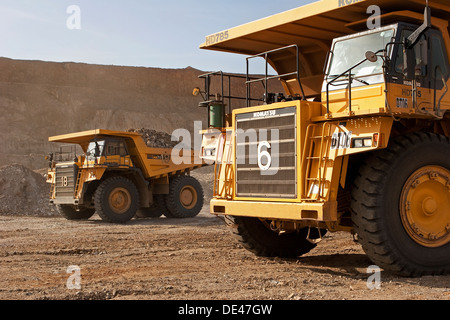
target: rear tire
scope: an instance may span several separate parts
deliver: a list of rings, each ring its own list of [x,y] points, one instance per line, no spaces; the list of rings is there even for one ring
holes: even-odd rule
[[[159,194],[158,195],[154,195],[154,200],[156,208],[165,216],[168,218],[174,218],[176,217],[172,215],[167,207],[166,202],[166,196],[168,195]]]
[[[117,176],[104,180],[97,189],[94,196],[94,202],[97,213],[104,221],[114,223],[124,223],[132,219],[135,215],[139,207],[139,193],[134,183],[125,177]]]
[[[170,182],[169,189],[170,189],[169,194],[165,197],[167,209],[170,213],[170,215],[176,218],[192,218],[198,215],[203,207],[204,197],[204,193],[201,185],[197,179],[189,176],[178,176]]]
[[[95,209],[87,208],[77,208],[71,205],[57,205],[57,209],[58,211],[61,215],[62,216],[68,220],[87,220],[92,217],[95,213]]]
[[[416,133],[397,138],[391,142],[387,149],[378,152],[369,157],[361,168],[359,174],[354,183],[351,206],[352,218],[358,238],[364,250],[373,262],[383,268],[404,276],[438,275],[450,272],[450,142],[448,138],[439,135],[427,133]]]
[[[297,232],[280,235],[276,232],[269,229],[262,221],[257,218],[243,217],[231,217],[230,217],[236,226],[233,230],[233,234],[242,245],[246,249],[258,256],[269,257],[294,258],[304,255],[317,246],[307,240],[308,229],[303,229]]]

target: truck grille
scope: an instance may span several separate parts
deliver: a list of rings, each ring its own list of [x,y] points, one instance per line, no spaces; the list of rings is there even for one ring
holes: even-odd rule
[[[55,198],[74,198],[76,178],[77,172],[78,167],[72,163],[67,164],[57,164],[55,170],[56,170],[55,189]]]
[[[282,198],[296,198],[297,194],[296,171],[297,156],[296,143],[296,107],[291,107],[259,112],[240,114],[236,115],[236,196],[241,197]]]

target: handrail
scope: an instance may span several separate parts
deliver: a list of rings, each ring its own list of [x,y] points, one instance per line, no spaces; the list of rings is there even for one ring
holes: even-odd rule
[[[367,61],[368,60],[367,58],[363,60],[337,76],[327,83],[326,90],[327,110],[327,114],[329,114],[330,107],[329,104],[330,104],[329,99],[329,86],[335,82],[339,79],[348,74],[348,94],[349,100],[348,98],[349,107],[349,111],[351,114],[352,110],[352,104],[351,106],[352,98],[352,93],[351,95],[353,78],[351,72],[354,69]]]
[[[295,44],[288,46],[275,49],[252,56],[246,58],[246,62],[247,66],[246,71],[246,75],[234,74],[226,74],[222,71],[211,72],[200,75],[199,78],[203,78],[205,82],[205,92],[199,92],[202,94],[204,101],[200,103],[200,106],[208,106],[214,103],[224,104],[224,100],[228,98],[228,114],[232,113],[232,100],[246,100],[246,107],[250,107],[250,101],[263,101],[268,104],[268,81],[275,79],[280,79],[295,76],[300,87],[302,99],[306,101],[306,97],[300,77],[299,46]],[[292,72],[276,75],[268,75],[269,65],[269,55],[278,52],[287,50],[295,48],[296,66],[296,70]],[[263,57],[265,60],[265,75],[261,78],[251,77],[249,71],[249,60],[259,57]],[[231,80],[235,78],[238,79],[245,79],[245,83],[247,88],[246,93],[246,98],[231,95]],[[251,84],[261,82],[265,91],[264,99],[251,98]],[[211,77],[220,76],[220,93],[215,94],[211,93]],[[224,78],[228,78],[228,83],[227,94],[225,94]]]
[[[228,99],[228,113],[230,114],[232,111],[232,100],[249,100],[248,96],[244,97],[235,96],[231,94],[231,79],[243,79],[247,80],[247,76],[238,74],[227,74],[222,71],[218,71],[216,72],[212,72],[200,75],[199,78],[205,78],[205,96],[203,97],[205,101],[201,103],[206,106],[211,103],[216,102],[224,104],[224,99]],[[215,76],[220,76],[220,82],[221,90],[220,97],[218,97],[210,91],[211,83],[211,78]],[[228,78],[228,83],[227,94],[225,94],[224,78]],[[260,99],[250,98],[251,101],[260,101]],[[215,100],[210,100],[211,97]]]
[[[268,95],[268,81],[274,79],[278,79],[289,76],[296,75],[296,79],[299,84],[302,95],[302,99],[306,101],[306,97],[300,78],[299,52],[299,46],[295,44],[292,45],[268,51],[255,55],[246,58],[247,74],[247,79],[246,83],[247,87],[247,107],[249,107],[250,100],[248,98],[250,95],[250,84],[257,82],[262,82],[265,89],[265,93],[264,102],[267,103]],[[279,75],[271,76],[268,75],[268,69],[269,63],[268,59],[270,54],[277,52],[288,50],[293,48],[297,49],[296,50],[296,71]],[[248,75],[249,75],[249,61],[255,58],[259,58],[261,57],[265,59],[265,77],[251,80]]]

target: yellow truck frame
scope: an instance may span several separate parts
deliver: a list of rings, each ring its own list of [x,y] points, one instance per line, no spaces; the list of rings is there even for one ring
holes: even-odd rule
[[[83,155],[74,155],[70,151],[64,160],[60,155],[50,154],[47,182],[51,184],[50,203],[55,204],[62,215],[69,220],[89,219],[96,211],[105,222],[124,223],[133,218],[136,214],[140,217],[158,217],[162,215],[172,218],[187,218],[196,216],[203,207],[203,190],[201,184],[194,178],[189,175],[191,171],[204,166],[204,162],[191,149],[187,154],[183,147],[176,151],[180,161],[173,162],[173,148],[151,148],[147,146],[139,133],[99,129],[50,137],[49,142],[68,144],[73,146],[80,145]]]
[[[346,231],[354,233],[372,261],[381,267],[407,276],[450,272],[450,94],[448,90],[450,74],[450,39],[449,34],[450,4],[441,0],[363,0],[359,1],[324,0],[208,36],[200,48],[247,55],[246,97],[239,107],[230,89],[212,93],[211,77],[220,73],[203,75],[206,89],[193,91],[203,96],[202,106],[208,108],[210,127],[203,131],[202,158],[216,161],[214,196],[210,204],[211,214],[224,216],[246,248],[258,255],[291,257],[305,254],[315,247],[327,231]],[[266,75],[258,78],[249,76],[249,60],[262,57],[266,62]],[[251,96],[251,86],[263,83],[264,96],[259,101]],[[280,80],[285,93],[270,93],[270,82],[275,79]],[[370,14],[377,8],[381,10],[381,15]],[[366,23],[375,19],[380,25]],[[277,75],[269,75],[270,66]]]

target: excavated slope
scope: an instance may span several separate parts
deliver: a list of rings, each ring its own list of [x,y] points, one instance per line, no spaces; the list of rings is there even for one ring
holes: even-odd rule
[[[56,146],[47,142],[49,136],[94,129],[127,130],[131,128],[149,128],[171,134],[176,128],[184,128],[193,131],[194,121],[206,121],[206,110],[197,106],[201,98],[192,96],[192,89],[196,86],[202,86],[202,81],[197,77],[204,72],[192,68],[180,69],[167,69],[107,66],[72,63],[58,63],[35,61],[22,61],[0,58],[0,166],[16,163],[24,165],[32,169],[38,169],[47,166],[43,157]]]

